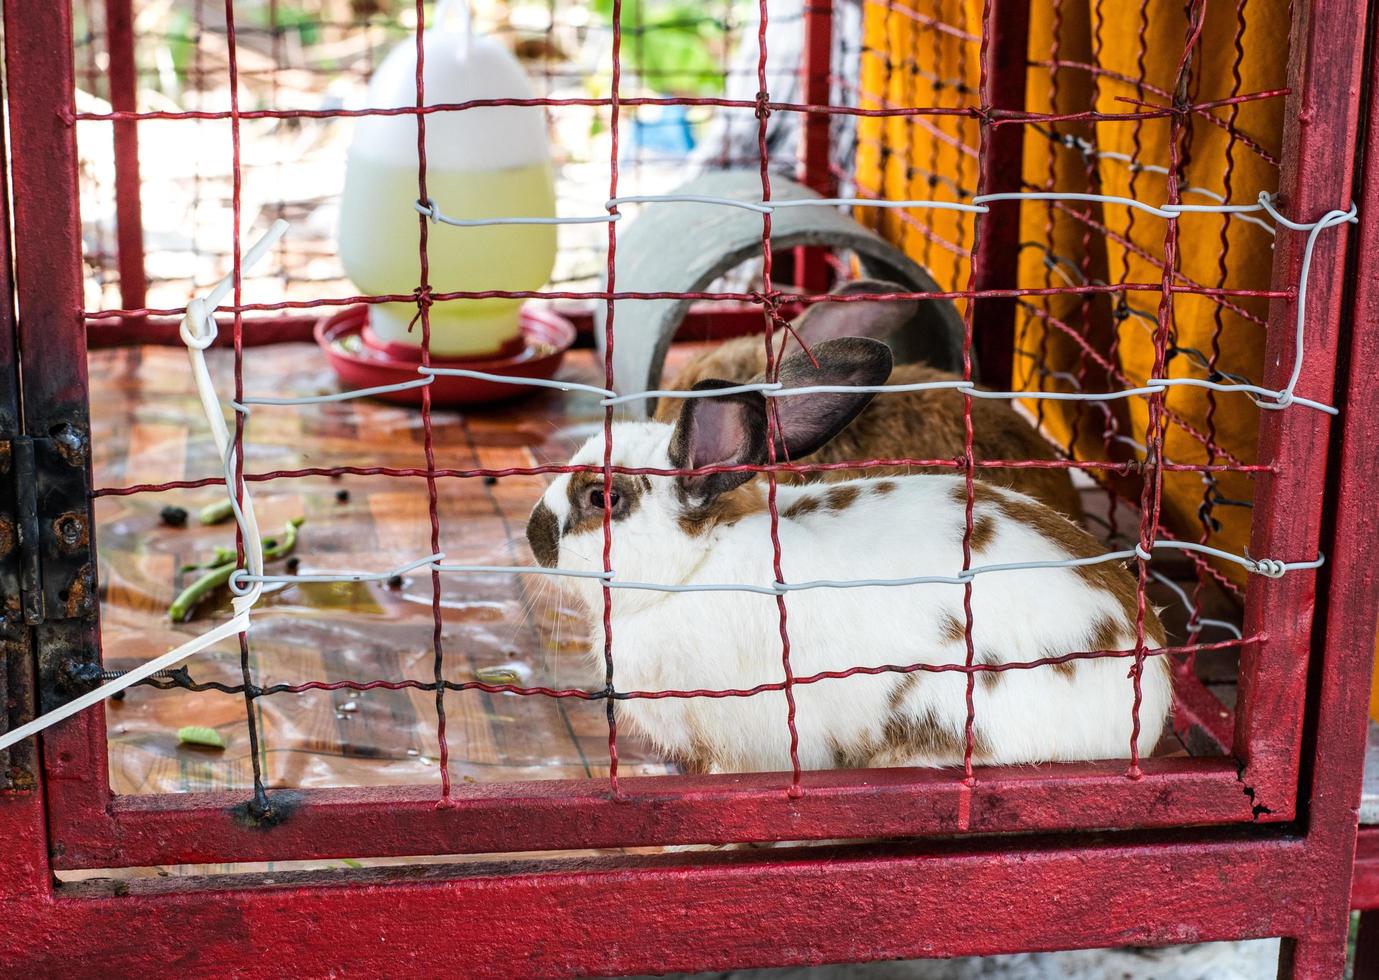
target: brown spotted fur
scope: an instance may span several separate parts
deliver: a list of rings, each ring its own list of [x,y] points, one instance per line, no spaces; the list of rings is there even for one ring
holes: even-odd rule
[[[1136,634],[1136,622],[1139,614],[1138,581],[1121,562],[1103,562],[1073,567],[1088,587],[1109,593],[1120,604],[1122,617],[1119,621],[1106,617],[1094,624],[1089,651],[1125,649]],[[1032,502],[1002,494],[984,486],[975,485],[978,505],[993,507],[1006,517],[1031,527],[1042,536],[1056,542],[1071,558],[1086,558],[1104,554],[1107,547],[1082,529],[1061,516]],[[1160,647],[1165,644],[1165,633],[1154,607],[1146,601],[1143,613],[1144,636],[1147,642]],[[1168,670],[1168,664],[1163,656],[1146,658],[1145,670]],[[1076,671],[1076,660],[1053,665],[1054,670],[1071,679]],[[966,487],[959,483],[952,490],[952,498],[957,502],[966,502]],[[1070,651],[1052,650],[1045,654],[1049,657],[1061,656]]]
[[[679,526],[687,535],[694,536],[703,535],[717,526],[734,524],[750,514],[767,511],[768,507],[766,485],[758,480],[754,480],[712,498],[705,506],[683,512],[678,519]]]
[[[826,464],[884,458],[949,459],[964,455],[965,437],[961,399],[954,391],[941,389],[887,394],[875,398],[848,428],[803,462]],[[973,448],[977,459],[1056,460],[1053,448],[1008,403],[982,399],[972,400]],[[744,383],[765,373],[765,350],[760,337],[741,337],[708,349],[685,366],[667,387],[673,390],[688,390],[700,380],[715,378]],[[977,468],[976,479],[1013,489],[1042,501],[1075,520],[1081,520],[1083,508],[1066,470],[1037,468]],[[802,473],[780,472],[777,479],[783,483],[834,482],[868,476],[902,475],[913,472],[954,473],[951,467],[880,467],[868,470],[844,469]],[[957,376],[923,365],[897,365],[889,378],[890,385],[955,380]],[[657,403],[655,419],[674,424],[682,405],[679,399],[662,399]]]
[[[943,759],[954,765],[961,764],[966,746],[964,733],[951,731],[941,726],[931,714],[917,718],[897,710],[886,718],[879,733],[850,744],[831,741],[830,746],[834,768],[882,768],[910,764],[917,758]],[[989,749],[979,731],[974,730],[973,762],[979,765],[989,756]]]
[[[1104,554],[1107,550],[1105,545],[1065,518],[1035,503],[995,492],[979,484],[975,487],[978,504],[993,507],[1006,517],[1035,529],[1041,536],[1055,541],[1071,558],[1086,558]],[[1138,611],[1137,582],[1121,562],[1104,562],[1073,567],[1073,571],[1083,578],[1087,586],[1109,592],[1121,606],[1125,619],[1121,626],[1133,633]],[[1161,646],[1164,642],[1164,631],[1153,608],[1146,602],[1144,614],[1145,636]],[[955,484],[951,494],[955,501],[966,502],[966,490],[962,484]]]
[[[966,631],[964,622],[951,614],[944,614],[941,621],[941,636],[946,643],[961,643],[965,641]]]

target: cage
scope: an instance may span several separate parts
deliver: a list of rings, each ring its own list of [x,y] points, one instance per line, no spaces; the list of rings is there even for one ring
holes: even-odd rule
[[[485,105],[397,106],[351,104],[388,45],[422,41],[429,3],[4,4],[12,244],[5,356],[5,732],[95,702],[3,750],[4,961],[27,967],[248,964],[396,971],[403,953],[482,975],[584,975],[1282,935],[1293,976],[1336,976],[1344,957],[1375,606],[1366,563],[1373,222],[1371,120],[1362,118],[1370,13],[1366,3],[1189,5],[953,2],[774,5],[543,4],[494,8],[487,26],[522,58],[562,155],[553,281],[540,291],[454,289],[425,275],[406,296],[358,295],[342,273],[330,232],[348,119],[390,111],[424,120]],[[973,499],[989,474],[1042,468],[1076,474],[1086,525],[1137,572],[1136,607],[1164,605],[1167,645],[1068,652],[1014,670],[1117,657],[1135,688],[1150,657],[1170,660],[1176,704],[1162,752],[1040,766],[984,767],[974,748],[983,664],[963,623],[967,704],[960,766],[809,769],[793,748],[783,772],[688,774],[617,725],[635,698],[784,697],[859,675],[927,673],[914,659],[803,675],[791,668],[788,581],[758,582],[781,611],[780,679],[748,689],[622,690],[614,655],[590,676],[566,662],[590,637],[561,604],[522,595],[520,526],[550,476],[569,472],[567,439],[610,422],[617,401],[641,393],[639,321],[658,343],[777,333],[798,308],[898,296],[950,310],[962,452],[885,461],[966,475],[961,589],[973,592]],[[387,300],[413,302],[424,337],[431,309],[497,293],[532,302],[600,342],[566,354],[557,391],[459,412],[435,403],[423,372],[414,409],[348,397],[312,341],[332,315]],[[697,271],[624,265],[640,230],[746,204],[759,254]],[[1014,401],[1058,451],[1052,459],[982,457],[973,446],[973,380]],[[287,586],[251,607],[210,597],[187,625],[169,624],[165,604],[204,573],[201,558],[232,542],[240,585]],[[932,287],[840,297],[826,289],[877,262],[873,239],[932,278]],[[783,236],[810,193],[859,226],[844,248]],[[760,195],[685,203],[677,186],[688,169],[751,171]],[[231,417],[226,465],[182,362],[190,346]],[[218,504],[228,492],[242,512],[232,529],[161,526],[160,509]],[[255,512],[279,553],[293,565],[254,571],[242,514]],[[228,274],[215,345],[188,300]],[[245,248],[281,217],[295,229],[259,257]],[[646,52],[669,36],[696,52],[660,66]],[[703,347],[647,354],[653,380]],[[757,465],[769,493],[804,464]],[[186,643],[203,649],[152,677],[148,665]],[[765,844],[791,847],[686,851],[682,845]],[[420,268],[435,228],[420,214]],[[689,304],[653,321],[652,302]]]

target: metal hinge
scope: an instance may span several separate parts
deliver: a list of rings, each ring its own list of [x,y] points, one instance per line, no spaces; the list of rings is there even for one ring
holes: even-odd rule
[[[23,723],[31,718],[33,693],[33,663],[24,620],[21,581],[21,562],[14,441],[0,439],[0,733]],[[36,754],[32,744],[21,743],[0,752],[0,795],[31,791],[35,784]]]
[[[8,441],[8,472],[0,476],[0,547],[7,538],[11,546],[0,550],[0,592],[4,597],[0,639],[32,651],[35,671],[28,678],[10,677],[10,685],[36,694],[36,712],[50,711],[98,683],[99,655],[94,631],[97,601],[89,490],[89,438],[84,427],[58,422],[44,435],[20,435]]]
[[[13,419],[0,419],[11,438],[0,441],[0,732],[27,721],[35,713],[53,709],[88,687],[99,666],[95,637],[96,591],[88,485],[89,438],[84,428],[65,423],[54,424],[45,436],[18,435]],[[29,791],[35,784],[37,752],[30,740],[0,752],[0,794]]]
[[[16,576],[22,625],[35,626],[54,621],[83,618],[95,612],[95,583],[86,477],[87,441],[73,426],[59,425],[49,437],[20,436],[9,443],[10,470],[13,480],[13,518],[0,514],[0,562],[14,563],[0,573],[12,582]],[[1,613],[6,628],[16,626],[12,600]],[[7,600],[14,594],[5,589]]]

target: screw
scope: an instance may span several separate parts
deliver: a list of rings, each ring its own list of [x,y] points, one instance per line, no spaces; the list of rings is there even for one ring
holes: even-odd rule
[[[53,525],[61,544],[70,550],[79,546],[85,541],[86,533],[86,528],[84,520],[74,513],[68,513],[59,517]]]

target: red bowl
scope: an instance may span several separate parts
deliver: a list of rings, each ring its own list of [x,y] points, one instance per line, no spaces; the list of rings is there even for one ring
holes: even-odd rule
[[[368,328],[368,305],[353,306],[318,321],[313,334],[331,366],[348,389],[368,388],[417,380],[421,356],[420,349],[378,342]],[[571,322],[548,310],[528,305],[521,309],[522,350],[488,359],[431,358],[433,368],[456,368],[524,378],[549,379],[554,376],[577,334]],[[433,406],[471,405],[515,398],[533,393],[538,388],[465,377],[438,375],[429,387]],[[423,388],[416,387],[375,396],[382,400],[402,404],[421,405]]]

